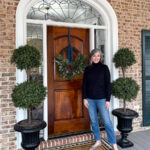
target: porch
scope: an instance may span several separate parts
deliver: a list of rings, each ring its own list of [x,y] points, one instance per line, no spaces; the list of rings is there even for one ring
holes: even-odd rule
[[[62,147],[63,150],[65,149],[65,145],[72,145],[72,150],[87,150],[88,148],[89,142],[90,140],[93,141],[94,137],[92,133],[87,133],[89,134],[84,134],[75,136],[62,138],[49,140],[48,142],[41,142],[40,146],[36,149],[39,150],[43,150],[41,149],[49,150],[50,148],[50,146],[53,150],[55,149],[60,150],[59,146]],[[150,135],[150,128],[149,130],[139,131],[130,133],[128,137],[128,139],[132,141],[134,144],[134,146],[129,148],[124,148],[124,149],[118,146],[118,150],[149,150],[150,148],[150,141],[149,143]],[[102,131],[101,134],[104,139],[106,138],[106,136],[105,131]],[[86,145],[79,148],[79,144],[77,143],[88,143],[83,145]],[[118,134],[117,139],[121,137]],[[64,145],[64,149],[62,146],[60,145]],[[56,147],[58,148],[53,148]],[[76,145],[78,146],[75,146]]]
[[[149,150],[150,148],[150,130],[145,130],[143,131],[139,131],[131,133],[128,137],[128,139],[132,141],[134,143],[134,147],[128,148],[123,149],[118,146],[118,150]],[[116,137],[118,138],[121,136]]]

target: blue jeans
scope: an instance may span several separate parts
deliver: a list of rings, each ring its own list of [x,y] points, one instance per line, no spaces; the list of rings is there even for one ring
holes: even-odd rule
[[[95,139],[95,140],[99,140],[101,139],[100,134],[99,124],[98,117],[97,109],[99,110],[102,120],[104,124],[108,139],[108,142],[111,144],[116,144],[116,138],[114,130],[112,123],[110,119],[109,111],[110,110],[106,109],[106,99],[99,99],[95,100],[87,98],[88,104],[88,109],[91,122],[92,129]]]

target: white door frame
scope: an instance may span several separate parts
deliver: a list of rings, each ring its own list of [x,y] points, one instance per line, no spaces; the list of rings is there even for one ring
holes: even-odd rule
[[[60,22],[60,23],[48,20],[44,21],[38,20],[30,20],[26,19],[26,16],[30,8],[36,0],[20,0],[20,1],[17,8],[16,15],[16,48],[18,47],[26,44],[26,23],[30,23],[41,24],[43,25],[43,58],[44,62],[43,67],[44,86],[48,87],[47,86],[47,27],[48,25],[59,26],[74,27],[83,28],[89,28],[90,30],[90,49],[94,49],[94,28],[99,29],[106,29],[106,43],[107,41],[105,52],[106,56],[105,59],[111,73],[111,79],[114,80],[119,77],[118,76],[118,70],[117,70],[112,62],[112,58],[115,52],[117,51],[118,47],[118,24],[116,15],[113,9],[109,3],[105,0],[82,0],[84,1],[96,9],[102,16],[105,23],[105,26],[101,26],[85,25],[81,24],[65,23]],[[17,83],[21,83],[26,80],[26,76],[25,71],[21,71],[17,69],[16,72],[16,81]],[[26,118],[26,112],[21,109],[17,109],[16,116],[16,118],[17,122],[21,120]],[[47,97],[44,102],[44,119],[47,123],[48,121],[48,120]],[[119,102],[116,98],[112,98],[112,101],[110,110],[111,110],[118,107],[119,106]],[[21,137],[19,133],[17,133],[17,147],[20,148]],[[48,130],[46,127],[44,130],[44,139],[47,140],[48,138]],[[113,116],[112,119],[114,126],[116,126],[116,118],[115,120]]]

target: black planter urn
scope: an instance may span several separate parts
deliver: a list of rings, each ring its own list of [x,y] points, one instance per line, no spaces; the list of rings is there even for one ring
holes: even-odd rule
[[[21,146],[26,150],[35,150],[35,148],[39,146],[40,142],[39,132],[46,127],[46,122],[44,121],[36,120],[32,120],[32,123],[30,124],[27,123],[27,120],[23,120],[15,124],[14,129],[16,131],[21,132],[22,138]]]
[[[132,131],[133,130],[132,125],[132,121],[133,119],[138,117],[138,113],[132,110],[128,109],[127,108],[125,113],[123,110],[123,108],[118,108],[120,109],[116,109],[112,111],[112,114],[117,117],[118,121],[117,129],[121,132],[121,137],[117,142],[118,145],[123,148],[132,147],[134,144],[130,141],[127,139],[128,133]]]

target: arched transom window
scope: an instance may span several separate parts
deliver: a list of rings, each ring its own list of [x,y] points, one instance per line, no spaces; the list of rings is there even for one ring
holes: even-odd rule
[[[97,10],[86,3],[82,1],[78,0],[39,0],[41,1],[37,1],[30,9],[27,16],[27,19],[47,20],[52,20],[58,22],[78,23],[84,24],[97,25],[102,25],[104,24],[103,20],[101,16],[97,11]]]

